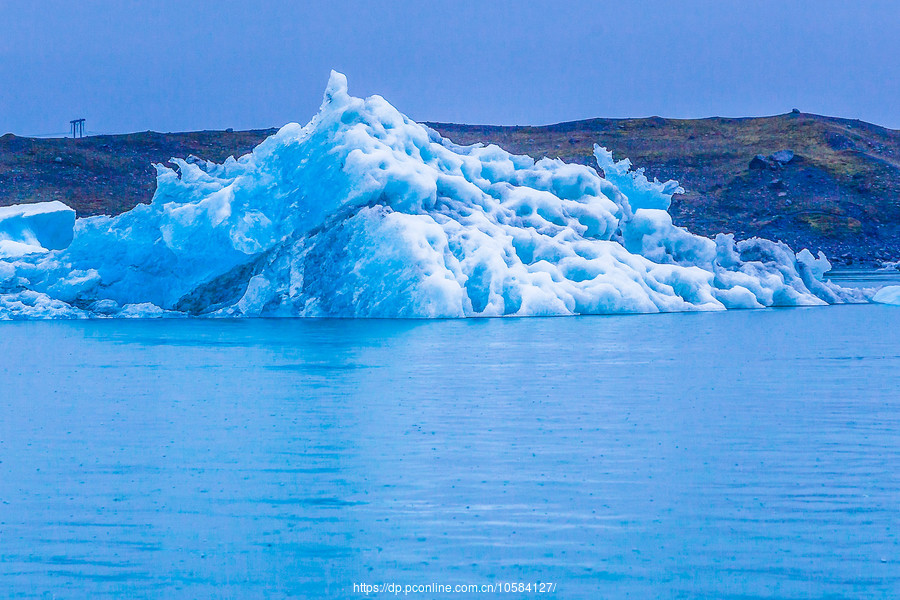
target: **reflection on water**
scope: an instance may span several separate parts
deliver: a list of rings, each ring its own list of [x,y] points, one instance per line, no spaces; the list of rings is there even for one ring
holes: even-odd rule
[[[557,581],[557,597],[648,598],[894,597],[900,587],[900,350],[897,307],[847,307],[647,316],[447,321],[199,321],[10,323],[0,326],[0,588],[11,598],[220,598],[353,597],[353,582]]]
[[[839,285],[846,287],[853,287],[857,288],[864,287],[879,288],[883,286],[894,285],[900,285],[900,270],[890,269],[881,270],[863,269],[856,269],[845,267],[838,269],[833,269],[827,273],[826,278]]]

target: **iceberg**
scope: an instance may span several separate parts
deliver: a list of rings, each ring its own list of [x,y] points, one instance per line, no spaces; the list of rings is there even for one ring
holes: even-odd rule
[[[67,233],[36,223],[9,240],[44,250],[0,256],[0,318],[212,316],[217,317],[295,316],[444,318],[662,312],[806,305],[870,301],[871,292],[841,288],[823,279],[829,261],[806,250],[796,254],[785,244],[759,239],[737,241],[730,235],[700,237],[674,225],[667,211],[673,193],[681,191],[676,181],[652,181],[598,146],[594,152],[605,177],[590,167],[511,154],[495,145],[460,146],[406,117],[379,95],[363,99],[349,95],[345,76],[332,72],[319,113],[306,125],[287,124],[244,157],[217,164],[193,158],[173,159],[174,169],[158,165],[157,190],[151,203],[114,217],[78,218]]]

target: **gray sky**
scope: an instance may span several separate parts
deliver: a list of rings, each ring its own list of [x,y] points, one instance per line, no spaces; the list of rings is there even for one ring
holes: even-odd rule
[[[543,124],[594,117],[664,116],[669,117],[743,116],[785,113],[795,106],[804,111],[866,120],[900,129],[900,5],[895,1],[767,0],[568,2],[436,2],[403,0],[354,2],[253,1],[171,2],[0,0],[0,133],[11,131],[19,135],[65,132],[71,118],[86,117],[88,132],[168,131],[279,126],[290,121],[305,123],[316,111],[331,67],[346,73],[353,95],[381,94],[413,119],[494,124]]]

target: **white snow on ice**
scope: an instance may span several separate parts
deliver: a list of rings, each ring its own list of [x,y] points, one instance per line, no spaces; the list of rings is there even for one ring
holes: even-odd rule
[[[0,207],[0,259],[15,258],[34,253],[45,253],[50,250],[65,249],[73,240],[73,227],[75,220],[75,211],[59,201]]]
[[[333,72],[319,113],[305,126],[289,123],[247,155],[220,164],[173,159],[176,170],[158,165],[158,188],[152,202],[118,216],[77,219],[57,206],[15,207],[0,223],[0,305],[0,318],[127,317],[191,315],[242,316],[438,317],[558,315],[751,308],[867,301],[872,292],[842,288],[822,279],[830,266],[825,258],[759,238],[736,242],[730,234],[705,239],[673,225],[667,209],[679,183],[651,181],[600,147],[594,151],[605,178],[589,167],[511,154],[494,145],[459,146],[404,116],[379,95],[364,99],[349,96],[345,76]]]

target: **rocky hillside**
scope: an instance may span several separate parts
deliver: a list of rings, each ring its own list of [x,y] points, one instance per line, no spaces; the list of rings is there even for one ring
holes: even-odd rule
[[[734,232],[739,238],[757,236],[782,240],[796,248],[822,249],[838,264],[869,264],[900,259],[900,132],[861,122],[797,113],[765,118],[681,120],[654,117],[642,119],[596,119],[539,127],[501,127],[433,123],[428,124],[457,143],[496,143],[513,152],[550,157],[596,166],[592,152],[594,142],[610,148],[617,157],[628,157],[652,177],[678,179],[688,192],[675,198],[671,210],[676,223],[699,233]],[[190,154],[216,161],[246,153],[274,130],[163,134],[151,132],[77,139],[32,139],[6,135],[0,138],[0,205],[58,199],[75,208],[80,215],[117,214],[151,198],[156,184],[152,163]]]

